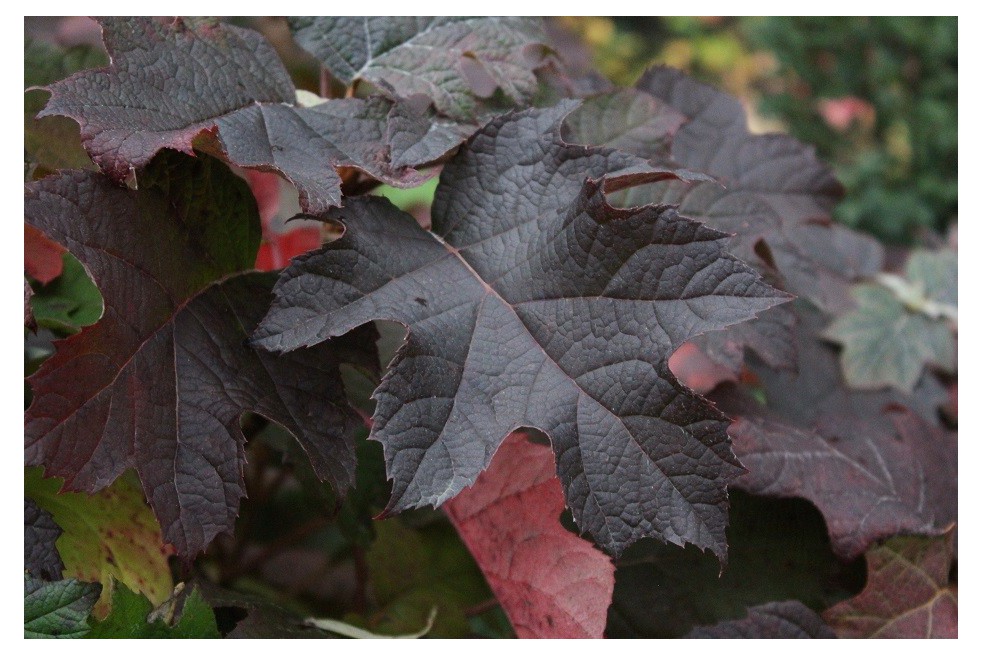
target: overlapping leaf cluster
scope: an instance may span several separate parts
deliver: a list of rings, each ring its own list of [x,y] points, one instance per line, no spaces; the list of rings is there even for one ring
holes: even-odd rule
[[[349,88],[343,98],[298,91],[271,44],[257,32],[213,20],[106,19],[101,23],[110,66],[32,82],[51,94],[39,122],[72,119],[93,168],[61,155],[39,127],[25,151],[25,221],[32,244],[58,267],[28,255],[24,319],[43,353],[45,334],[63,336],[29,379],[24,462],[64,479],[63,492],[98,493],[78,506],[97,536],[74,524],[61,498],[32,472],[25,512],[25,633],[58,636],[326,636],[375,630],[453,636],[497,629],[461,608],[494,595],[518,636],[826,637],[856,629],[840,601],[867,611],[855,559],[894,535],[943,536],[957,519],[957,442],[942,409],[955,372],[956,255],[949,251],[913,253],[902,272],[876,241],[830,221],[840,186],[810,149],[784,135],[752,135],[739,102],[676,71],[653,68],[631,89],[596,93],[604,84],[571,78],[538,21],[527,19],[293,18],[288,23],[297,43],[320,61],[326,81]],[[249,558],[246,537],[282,491],[282,480],[293,480],[331,545],[354,565],[354,592],[343,620],[305,620],[292,609],[225,590],[220,584],[271,564]],[[242,169],[273,172],[294,185],[305,214],[341,228],[341,237],[295,259],[279,274],[253,272],[264,228]],[[440,173],[427,227],[386,199],[362,194],[377,184],[416,187]],[[675,376],[684,353],[702,356],[699,389],[714,390],[709,402]],[[175,582],[161,561],[171,554],[197,564],[197,581]],[[388,326],[396,321],[407,333],[380,381],[380,352],[391,354]],[[143,548],[160,574],[152,584],[130,561]],[[938,605],[949,635],[957,607],[953,587]],[[56,71],[70,72],[79,59],[41,50]],[[419,509],[444,505],[459,540],[437,514],[419,524]],[[413,510],[376,531],[365,520],[384,505],[384,517]],[[386,571],[415,551],[413,576],[386,576]],[[114,549],[110,558],[86,557],[86,544],[99,539]],[[106,505],[133,506],[133,521],[111,522]],[[903,605],[875,608],[877,621],[892,626]],[[789,572],[767,565],[768,554],[790,551]],[[258,473],[273,454],[279,462],[273,483]],[[940,565],[932,568],[935,589],[949,589]],[[887,570],[869,584],[903,584]],[[580,537],[559,523],[565,505]],[[290,547],[289,534],[262,551]],[[160,525],[145,519],[144,495]],[[766,514],[784,523],[757,528]]]

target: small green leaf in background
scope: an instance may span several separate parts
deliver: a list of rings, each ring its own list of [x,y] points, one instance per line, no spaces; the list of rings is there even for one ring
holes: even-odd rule
[[[213,610],[204,600],[196,587],[185,598],[179,618],[175,621],[168,615],[174,608],[166,604],[156,611],[146,596],[129,590],[124,584],[114,584],[112,594],[112,609],[103,621],[93,621],[92,629],[86,638],[220,638]]]
[[[88,583],[73,579],[46,582],[25,574],[24,626],[25,638],[76,638],[84,636],[89,630],[87,620],[99,596],[100,588],[99,583]]]
[[[464,637],[471,634],[466,609],[487,601],[493,597],[477,566],[451,526],[441,520],[413,530],[399,520],[379,521],[376,527],[377,537],[366,557],[370,575],[371,589],[379,608],[370,618],[367,628],[373,632],[388,635],[414,633],[427,623],[433,608],[437,607],[437,615],[428,636],[445,638]],[[348,615],[344,621],[361,623],[357,617]]]
[[[105,616],[109,606],[111,578],[118,580],[131,589],[143,593],[155,604],[161,603],[170,595],[173,585],[168,559],[170,548],[164,544],[158,524],[146,503],[138,486],[127,476],[123,476],[106,489],[93,495],[78,493],[59,493],[63,482],[57,478],[42,478],[40,468],[27,468],[25,472],[25,495],[51,514],[63,533],[55,542],[65,566],[65,576],[102,582],[103,594],[95,610],[96,616]]]
[[[825,332],[825,337],[844,346],[841,359],[843,372],[849,385],[858,389],[877,389],[891,386],[911,393],[926,365],[933,365],[947,372],[953,372],[956,366],[955,338],[949,323],[957,321],[957,254],[951,251],[933,252],[920,250],[913,253],[908,262],[905,276],[881,275],[875,284],[859,284],[851,291],[857,307],[831,324]]]
[[[372,194],[384,197],[388,199],[399,208],[405,211],[410,211],[414,208],[420,206],[429,207],[432,203],[439,182],[439,178],[433,178],[419,186],[406,189],[383,185],[374,190]]]
[[[77,333],[82,327],[95,323],[101,316],[103,309],[102,298],[98,289],[86,273],[80,262],[68,252],[63,257],[63,273],[48,284],[35,288],[31,304],[35,319],[39,326],[48,328],[57,333],[64,335]]]

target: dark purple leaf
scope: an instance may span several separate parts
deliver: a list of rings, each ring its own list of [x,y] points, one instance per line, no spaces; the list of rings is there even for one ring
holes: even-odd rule
[[[62,531],[54,521],[50,513],[42,509],[30,498],[25,498],[24,515],[24,569],[36,578],[50,581],[61,579],[64,566],[55,544]]]
[[[830,211],[843,192],[828,167],[817,159],[813,149],[784,134],[754,135],[748,130],[744,110],[737,99],[670,68],[651,68],[635,85],[689,117],[673,138],[671,155],[678,164],[713,175],[723,186],[703,184],[684,190],[675,185],[664,185],[660,188],[634,190],[629,202],[637,203],[636,194],[656,193],[649,200],[680,202],[680,213],[736,235],[732,247],[737,255],[753,263],[761,260],[756,251],[760,239],[765,241],[778,271],[788,283],[788,290],[827,307],[838,303],[848,282],[879,270],[883,257],[882,248],[872,239],[831,223]]]
[[[817,340],[823,321],[818,313],[799,305],[802,321],[797,374],[777,372],[761,367],[753,370],[761,378],[766,406],[737,391],[724,390],[712,397],[728,415],[739,418],[729,429],[737,456],[749,472],[736,480],[733,486],[760,495],[807,498],[823,512],[837,554],[850,559],[862,554],[875,541],[900,533],[939,534],[948,528],[957,515],[957,445],[955,435],[932,423],[931,416],[921,416],[906,396],[897,392],[855,392],[845,388],[834,349]]]
[[[412,168],[440,157],[464,138],[432,140],[414,153],[395,152],[399,165],[391,163],[389,140],[415,142],[431,128],[424,115],[399,108],[398,103],[381,97],[336,99],[310,107],[299,107],[292,81],[270,44],[254,31],[209,21],[163,23],[149,18],[110,18],[102,21],[106,47],[113,60],[108,68],[83,71],[44,88],[53,95],[39,116],[65,115],[80,123],[83,145],[96,163],[118,182],[150,161],[163,147],[191,154],[193,142],[239,166],[278,172],[297,186],[304,211],[316,214],[340,204],[340,177],[334,167],[354,167],[394,186],[416,186],[428,177]],[[417,137],[402,136],[405,130]]]
[[[671,351],[698,334],[746,319],[786,299],[723,249],[724,235],[680,217],[672,207],[611,208],[603,191],[678,175],[625,153],[565,144],[558,133],[563,119],[576,104],[567,101],[553,108],[512,114],[492,121],[444,168],[433,209],[433,232],[424,231],[412,218],[381,199],[358,199],[334,215],[350,226],[344,236],[321,251],[299,258],[281,275],[273,307],[254,337],[259,345],[280,352],[313,345],[375,319],[395,320],[409,327],[409,337],[378,390],[373,436],[382,443],[394,489],[388,512],[443,503],[474,482],[505,437],[518,427],[534,427],[550,434],[567,501],[580,528],[613,554],[647,534],[678,544],[691,542],[725,557],[726,483],[737,474],[720,414],[678,383],[666,365]]]
[[[833,639],[837,636],[814,611],[797,601],[769,603],[749,608],[747,618],[722,622],[712,626],[695,628],[686,636],[690,638],[737,639]]]
[[[66,490],[94,492],[111,484],[126,468],[135,468],[167,538],[184,557],[196,554],[221,532],[230,529],[243,493],[244,439],[238,422],[244,411],[254,411],[283,425],[296,436],[320,476],[343,490],[352,484],[355,464],[353,434],[360,421],[345,401],[337,365],[344,352],[330,345],[280,358],[251,350],[245,342],[266,308],[275,275],[265,274],[228,275],[252,267],[261,232],[255,203],[246,184],[216,160],[169,153],[154,160],[139,177],[139,191],[117,186],[97,173],[67,171],[27,185],[24,220],[64,246],[81,261],[103,294],[104,312],[101,321],[58,343],[56,352],[29,380],[35,396],[25,418],[25,463],[45,466],[45,474],[66,477]]]
[[[419,94],[429,98],[439,113],[460,122],[474,122],[480,113],[480,100],[499,90],[512,105],[528,105],[536,90],[535,60],[526,53],[533,46],[542,42],[544,36],[539,19],[515,17],[332,17],[294,17],[288,20],[297,42],[322,62],[332,75],[347,85],[362,80],[404,98]]]

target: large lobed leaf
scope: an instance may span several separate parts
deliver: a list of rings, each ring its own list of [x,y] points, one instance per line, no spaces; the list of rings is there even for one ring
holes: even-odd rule
[[[842,193],[829,168],[819,161],[812,150],[787,135],[757,135],[748,131],[746,115],[738,99],[669,68],[652,68],[637,82],[636,87],[590,98],[567,122],[568,137],[573,142],[610,145],[655,161],[673,160],[684,166],[712,175],[716,180],[692,184],[669,180],[624,191],[613,198],[614,204],[677,203],[681,214],[733,235],[729,245],[734,254],[755,266],[770,283],[836,310],[848,306],[848,284],[878,271],[883,261],[882,249],[874,240],[832,223],[829,211]],[[752,349],[773,367],[787,367],[794,358],[794,315],[786,305],[763,313],[758,319],[700,337],[696,343],[715,362],[738,374],[745,350]]]
[[[289,21],[297,42],[321,61],[334,76],[347,85],[361,79],[383,89],[392,89],[404,98],[419,94],[429,98],[438,112],[455,120],[473,122],[480,112],[480,100],[499,90],[514,105],[528,105],[538,87],[534,71],[535,61],[526,50],[545,39],[539,19],[516,17],[293,17]]]
[[[478,563],[519,638],[602,638],[614,585],[614,567],[609,558],[598,551],[588,542],[567,531],[559,519],[564,507],[561,485],[556,476],[553,454],[548,448],[531,442],[526,434],[516,433],[503,442],[488,469],[481,474],[473,487],[465,490],[445,505],[445,510]]]
[[[57,345],[57,351],[29,380],[35,396],[25,418],[25,463],[44,466],[47,474],[66,478],[65,490],[93,492],[110,485],[126,468],[135,468],[167,539],[185,557],[200,551],[218,533],[231,528],[243,490],[244,439],[238,423],[243,412],[252,410],[284,425],[297,437],[320,476],[342,490],[351,485],[355,465],[353,435],[360,421],[346,403],[337,365],[340,356],[364,360],[366,347],[361,341],[345,352],[328,346],[282,358],[251,350],[244,342],[266,308],[273,277],[265,274],[229,275],[252,266],[259,240],[259,219],[247,185],[216,160],[169,153],[154,160],[139,177],[139,191],[118,187],[97,173],[67,171],[27,185],[24,220],[67,248],[82,262],[102,292],[105,308],[102,320]]]
[[[823,512],[836,552],[847,560],[859,556],[878,540],[900,533],[941,534],[957,517],[957,436],[934,424],[936,407],[930,407],[930,387],[918,391],[921,402],[896,392],[865,392],[846,389],[835,350],[817,339],[825,321],[815,309],[797,305],[802,320],[797,373],[777,372],[765,367],[753,368],[762,383],[766,406],[742,392],[722,390],[712,397],[726,413],[738,419],[730,428],[736,454],[749,472],[735,481],[734,486],[761,495],[807,498]]]
[[[191,154],[193,143],[205,147],[236,165],[278,172],[297,186],[304,211],[316,214],[341,203],[340,178],[334,167],[355,167],[394,186],[416,186],[427,178],[412,167],[434,161],[460,142],[462,136],[431,135],[431,120],[425,109],[380,97],[335,99],[310,107],[298,107],[295,87],[271,45],[254,31],[205,20],[162,22],[147,18],[103,18],[104,42],[113,62],[106,68],[83,71],[44,88],[53,95],[39,116],[67,116],[79,123],[84,147],[95,162],[115,180],[124,180],[132,169],[144,167],[163,147]]]
[[[567,145],[558,134],[563,118],[576,105],[566,101],[552,108],[505,115],[484,126],[444,169],[434,205],[431,233],[381,198],[356,199],[335,215],[349,226],[345,235],[320,251],[296,259],[277,282],[275,303],[253,338],[261,347],[282,352],[314,345],[376,319],[397,320],[410,328],[408,338],[378,390],[373,437],[383,443],[393,493],[387,511],[441,504],[475,481],[505,437],[518,427],[535,427],[550,435],[567,500],[576,522],[610,553],[619,554],[629,543],[649,534],[674,543],[691,542],[725,557],[726,485],[740,470],[729,449],[723,416],[679,384],[668,370],[667,358],[675,348],[698,334],[744,320],[786,299],[723,249],[725,235],[678,216],[673,207],[653,206],[619,210],[607,205],[604,190],[686,174],[653,167],[638,157],[606,149]]]

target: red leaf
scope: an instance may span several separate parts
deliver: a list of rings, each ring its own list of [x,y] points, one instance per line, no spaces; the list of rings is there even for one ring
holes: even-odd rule
[[[274,221],[280,208],[280,178],[275,174],[252,170],[245,170],[245,176],[256,200],[262,223],[263,239],[257,254],[255,265],[258,270],[267,271],[278,270],[287,265],[291,258],[315,248],[321,245],[321,235],[318,227],[301,227],[287,231],[278,231]]]
[[[585,540],[566,530],[557,519],[564,506],[561,486],[555,472],[555,463],[550,449],[530,442],[525,433],[515,433],[503,442],[488,469],[481,474],[474,486],[463,491],[445,506],[445,510],[474,557],[520,638],[602,638],[614,586],[614,567],[610,559]]]
[[[669,367],[672,372],[683,384],[699,394],[705,394],[711,391],[724,381],[735,381],[735,376],[730,370],[711,359],[695,344],[691,342],[686,342],[669,357]]]
[[[261,171],[245,169],[244,174],[256,200],[260,216],[264,229],[268,226],[271,220],[279,210],[280,202],[280,177],[274,174]]]
[[[304,227],[282,233],[268,232],[264,230],[263,240],[257,253],[256,268],[263,271],[269,271],[281,269],[289,263],[292,258],[315,248],[321,245],[320,229],[314,227]]]
[[[28,275],[42,283],[46,284],[60,275],[63,267],[62,256],[65,250],[62,246],[49,240],[38,230],[30,226],[25,225],[24,254],[24,267]]]

